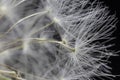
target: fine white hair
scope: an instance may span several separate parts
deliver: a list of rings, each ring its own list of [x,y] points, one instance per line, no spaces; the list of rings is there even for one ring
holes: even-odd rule
[[[114,75],[111,74],[111,68],[107,64],[110,56],[116,56],[115,51],[110,50],[108,49],[114,45],[111,44],[106,43],[113,39],[111,36],[115,29],[117,20],[114,15],[111,15],[108,7],[107,7],[101,2],[96,0],[90,1],[92,0],[1,0],[0,3],[0,75],[8,80],[13,78],[17,80],[74,80],[97,80],[96,77],[102,80],[106,77],[108,79],[113,80]]]

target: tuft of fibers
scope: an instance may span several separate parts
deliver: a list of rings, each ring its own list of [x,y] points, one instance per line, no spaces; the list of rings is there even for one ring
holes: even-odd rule
[[[108,49],[114,45],[108,42],[113,39],[112,34],[116,28],[116,24],[117,20],[115,16],[110,14],[109,8],[105,6],[102,2],[95,0],[0,0],[0,79],[4,77],[7,80],[99,80],[97,79],[104,80],[115,80],[112,78],[116,76],[111,73],[112,68],[108,66],[109,61],[109,57],[117,55],[115,51]]]

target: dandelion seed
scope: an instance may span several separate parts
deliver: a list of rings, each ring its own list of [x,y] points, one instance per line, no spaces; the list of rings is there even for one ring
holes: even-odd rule
[[[0,50],[2,54],[0,54],[0,64],[6,64],[12,67],[22,75],[15,78],[22,80],[98,80],[93,77],[97,77],[102,80],[104,79],[100,77],[105,77],[111,80],[115,76],[110,73],[111,68],[107,65],[109,56],[114,55],[114,51],[106,50],[113,45],[107,45],[106,43],[111,40],[112,40],[111,35],[113,32],[116,25],[116,20],[114,15],[110,15],[108,8],[98,1],[97,0],[93,1],[89,0],[17,0],[0,0],[0,16],[3,17],[7,17],[6,20],[10,21],[12,26],[10,26],[0,37]],[[23,8],[21,12],[23,14],[18,14],[17,9],[20,10]],[[0,28],[7,27],[6,25],[1,25]],[[2,22],[3,18],[0,18],[1,20]],[[7,21],[4,22],[7,23]],[[31,13],[32,10],[32,15]],[[1,66],[0,69],[1,71]]]

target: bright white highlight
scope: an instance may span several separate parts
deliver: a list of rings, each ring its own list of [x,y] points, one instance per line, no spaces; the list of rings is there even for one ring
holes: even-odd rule
[[[1,6],[0,8],[1,12],[5,13],[7,9],[7,7],[5,6]]]

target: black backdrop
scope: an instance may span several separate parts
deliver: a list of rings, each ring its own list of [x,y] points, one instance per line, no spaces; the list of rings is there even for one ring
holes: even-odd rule
[[[120,0],[103,0],[103,3],[104,1],[106,5],[110,7],[111,13],[111,14],[115,13],[117,18],[118,18],[118,21],[116,30],[113,34],[114,38],[115,37],[117,38],[112,41],[115,43],[115,44],[116,45],[111,48],[117,51],[120,51],[120,2],[119,3]],[[112,63],[110,65],[112,68],[112,73],[116,75],[119,75],[119,76],[114,79],[116,80],[120,80],[120,60],[120,56],[118,56],[116,57],[111,57],[110,60]],[[118,54],[120,55],[120,52]]]

